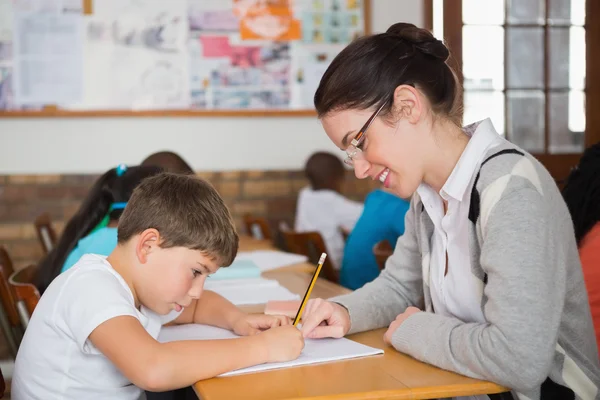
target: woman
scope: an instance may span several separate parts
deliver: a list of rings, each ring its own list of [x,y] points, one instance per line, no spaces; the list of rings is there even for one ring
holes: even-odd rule
[[[599,399],[600,369],[593,328],[570,216],[562,198],[550,174],[530,155],[497,135],[489,119],[460,128],[460,87],[453,72],[446,62],[449,56],[447,48],[427,31],[401,22],[390,27],[387,32],[355,40],[336,57],[324,75],[315,95],[315,106],[328,137],[346,153],[358,179],[373,178],[404,199],[413,196],[405,221],[405,230],[380,277],[355,292],[327,301],[319,299],[310,302],[305,312],[304,335],[308,337],[340,337],[346,334],[389,326],[384,339],[396,349],[425,362],[471,377],[489,380],[513,389],[512,396],[519,399]]]

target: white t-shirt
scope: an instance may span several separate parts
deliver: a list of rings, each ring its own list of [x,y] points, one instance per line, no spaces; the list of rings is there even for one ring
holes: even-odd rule
[[[88,339],[92,331],[102,323],[114,317],[127,315],[138,319],[149,334],[156,339],[163,324],[171,321],[177,317],[178,313],[173,312],[165,316],[161,316],[143,307],[139,311],[135,307],[133,295],[125,281],[111,266],[103,256],[86,254],[68,271],[58,276],[48,287],[37,306],[25,333],[17,355],[12,383],[11,395],[14,400],[29,399],[49,400],[54,399],[145,399],[143,390],[133,385]]]
[[[320,233],[329,252],[328,257],[336,268],[340,267],[344,249],[344,240],[339,228],[343,228],[351,232],[363,210],[363,204],[348,199],[336,192],[331,190],[316,190],[306,187],[301,190],[298,197],[295,227],[296,232],[307,232],[316,231]]]

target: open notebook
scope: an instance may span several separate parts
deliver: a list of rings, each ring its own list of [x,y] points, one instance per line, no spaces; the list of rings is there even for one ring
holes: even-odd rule
[[[320,363],[383,354],[384,350],[364,345],[345,338],[337,339],[331,339],[306,339],[304,348],[300,356],[295,360],[287,362],[263,364],[226,373],[219,376],[232,376],[247,373],[265,371],[275,369]],[[181,340],[199,340],[222,339],[229,339],[239,337],[230,331],[215,327],[205,325],[193,324],[188,324],[163,328],[158,339],[162,343]]]

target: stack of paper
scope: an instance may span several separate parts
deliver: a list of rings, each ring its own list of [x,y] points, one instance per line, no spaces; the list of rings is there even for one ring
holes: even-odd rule
[[[259,251],[239,252],[235,260],[236,261],[249,260],[255,263],[259,268],[263,272],[282,267],[301,263],[309,261],[307,257],[303,255],[270,250],[257,250]]]
[[[211,275],[211,279],[234,279],[255,278],[259,278],[261,274],[261,270],[259,268],[252,260],[242,259],[240,260],[236,259],[230,266],[217,269],[217,272]]]
[[[206,280],[204,287],[221,295],[236,305],[241,305],[264,304],[271,300],[295,300],[301,298],[293,293],[286,288],[280,285],[278,281],[261,278],[232,279],[218,280],[214,280],[211,278]]]
[[[329,339],[306,339],[304,348],[300,356],[295,360],[287,362],[263,364],[226,373],[219,376],[230,376],[253,372],[257,372],[289,367],[321,363],[374,355],[383,354],[384,350],[367,346],[344,338],[338,339]],[[199,340],[222,339],[229,339],[239,337],[232,332],[223,329],[205,325],[188,324],[170,327],[166,327],[162,329],[158,339],[162,343],[181,340]]]

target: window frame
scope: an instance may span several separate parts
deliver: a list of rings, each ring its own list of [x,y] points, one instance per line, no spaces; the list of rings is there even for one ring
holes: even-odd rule
[[[600,24],[589,23],[600,18],[600,1],[594,0],[586,0],[586,19],[585,23],[586,51],[586,82],[584,90],[586,106],[585,105],[586,125],[584,136],[584,144],[586,148],[600,141],[600,51],[591,51],[595,48],[600,50]],[[463,28],[462,9],[462,0],[444,0],[443,24],[444,28],[444,39],[451,52],[449,63],[455,70],[462,86],[463,82],[462,65],[462,32]],[[545,151],[541,153],[532,153],[549,171],[554,178],[559,182],[565,179],[572,167],[576,165],[581,157],[581,153],[550,154],[549,149],[549,120],[548,105],[546,105],[544,138],[545,142]],[[424,17],[423,22],[426,29],[433,30],[433,0],[424,0]],[[546,80],[548,79],[548,58],[545,57],[544,69]],[[548,49],[547,32],[545,38],[545,53]],[[547,96],[548,91],[547,83],[543,90]]]

